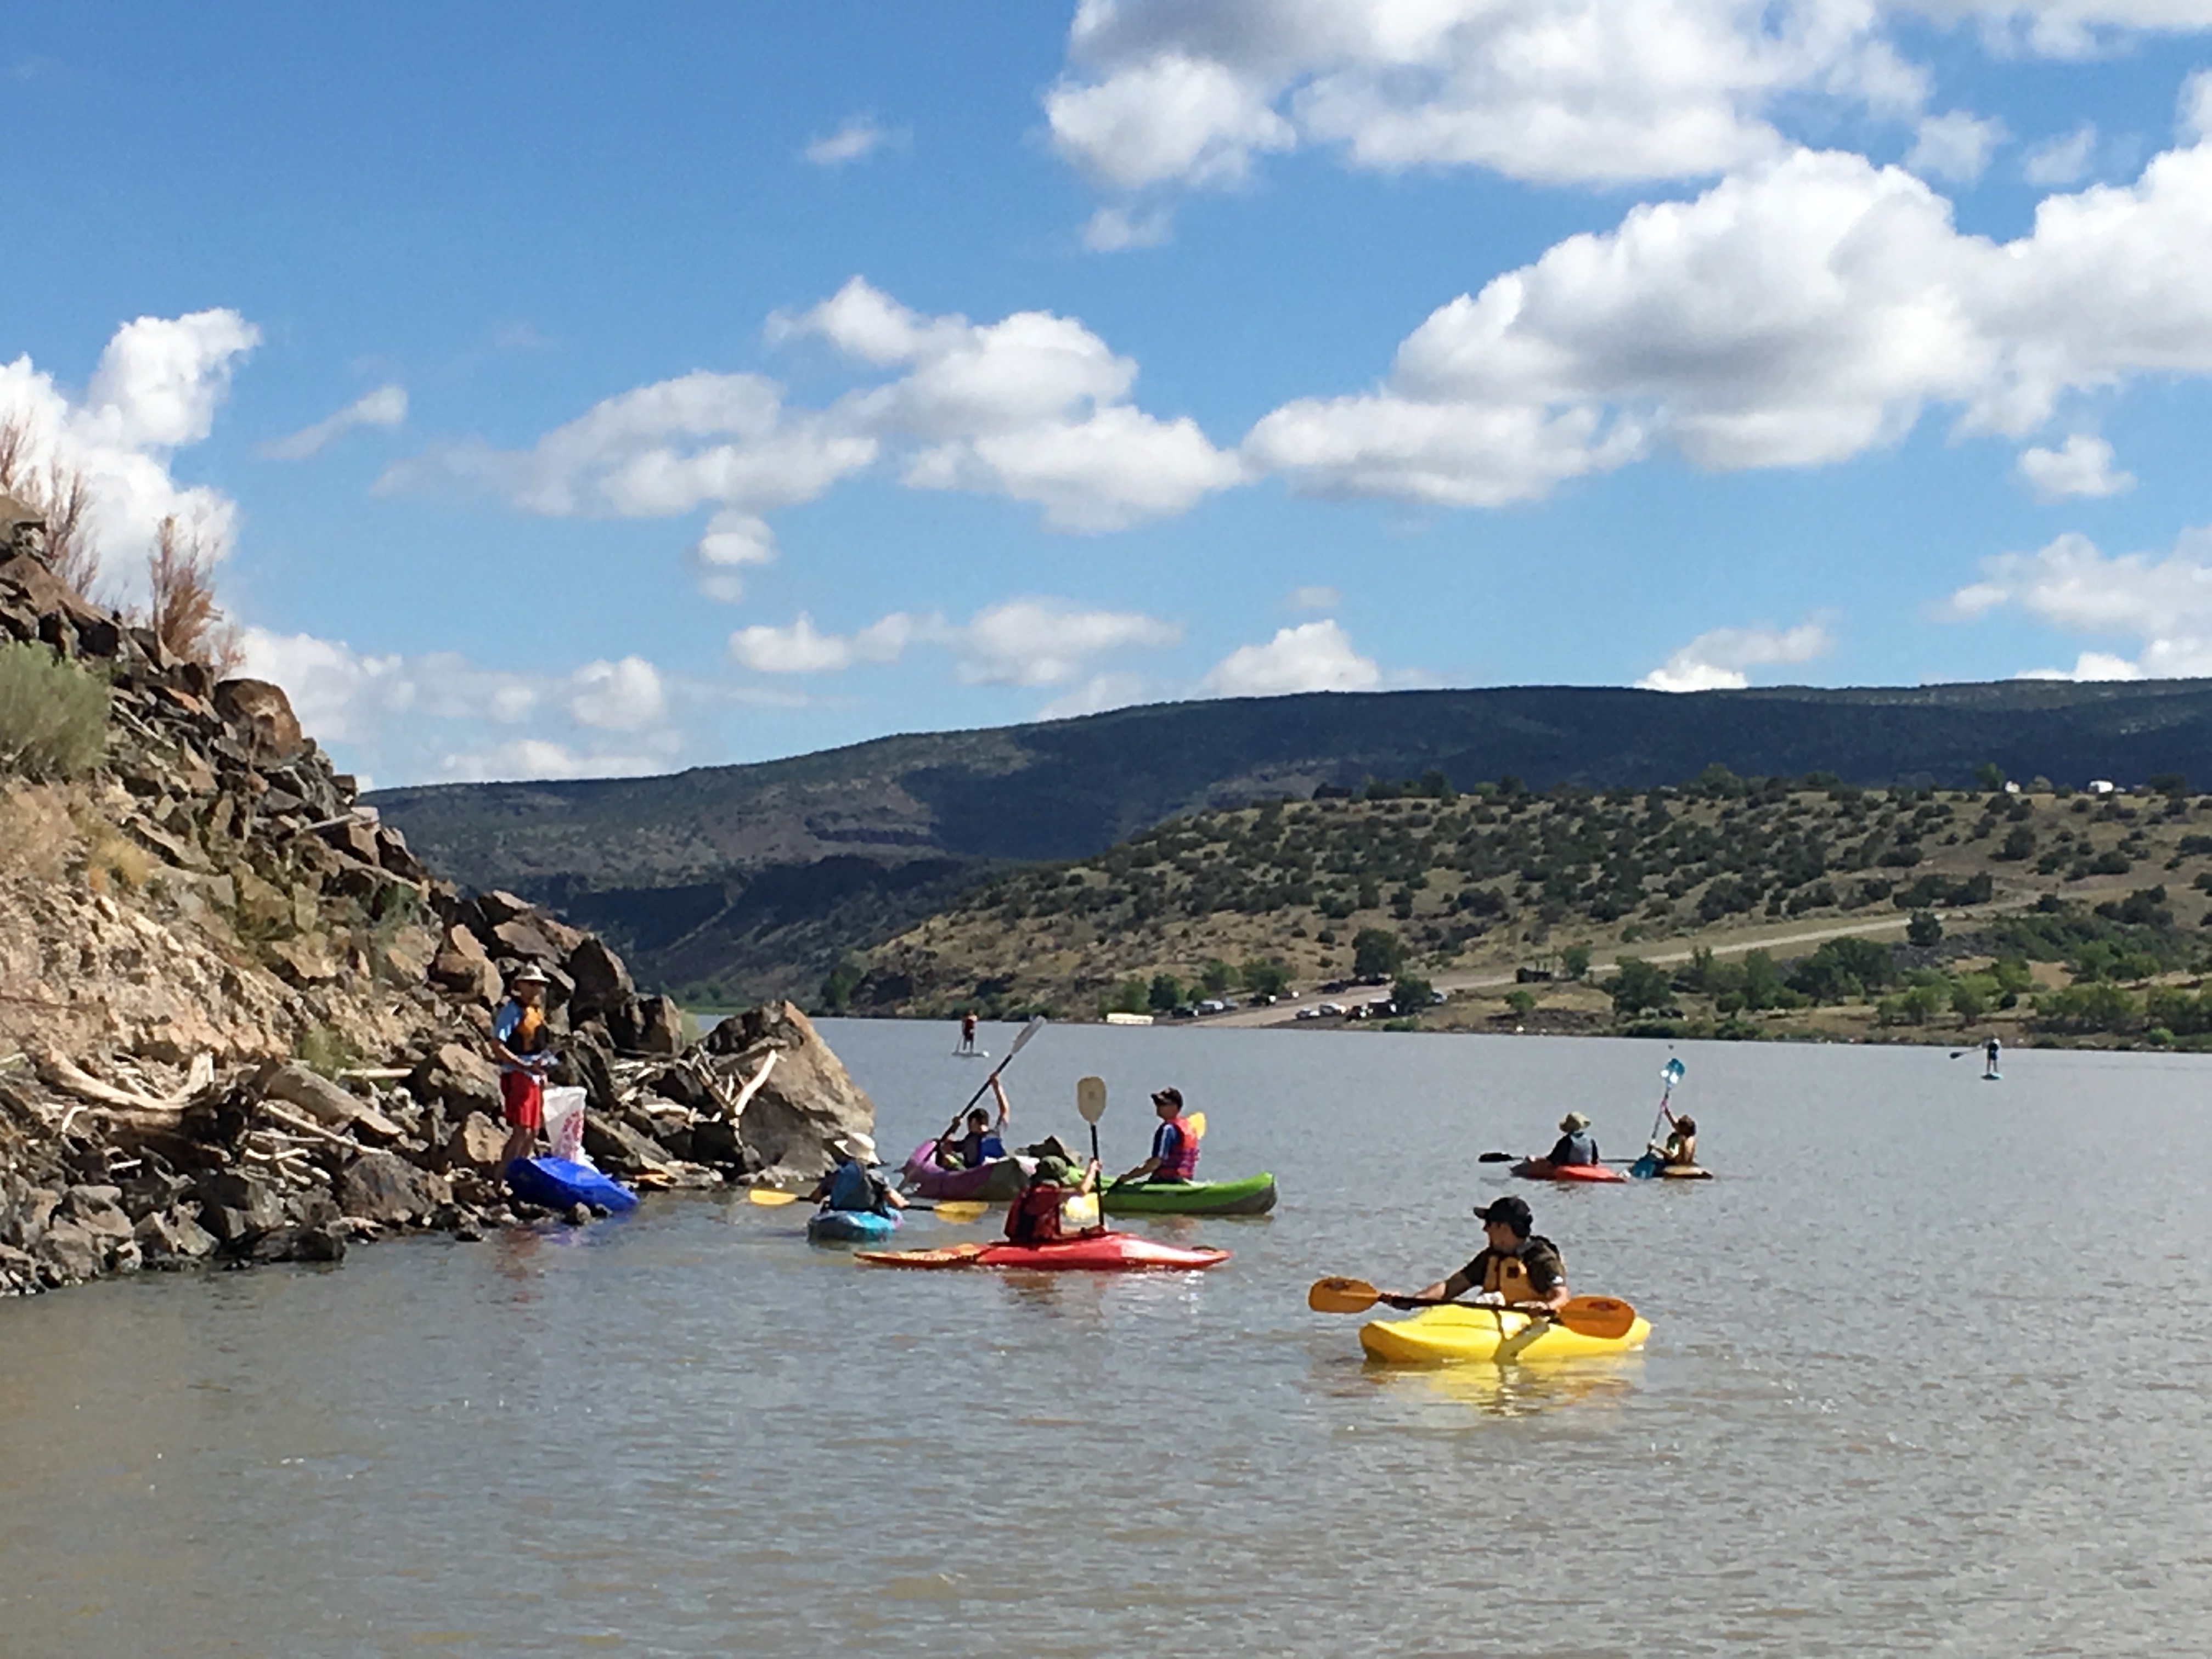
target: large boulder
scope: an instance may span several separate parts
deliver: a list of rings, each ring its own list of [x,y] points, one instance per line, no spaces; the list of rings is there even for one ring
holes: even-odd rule
[[[304,733],[283,689],[270,683],[250,678],[234,678],[224,681],[214,688],[212,702],[240,744],[251,754],[262,762],[280,765],[295,759],[305,750]]]
[[[222,1244],[235,1249],[249,1243],[253,1237],[283,1224],[285,1216],[281,1201],[266,1182],[242,1172],[225,1170],[205,1175],[196,1183],[194,1193],[199,1205],[199,1224]]]
[[[579,1022],[595,1018],[604,1018],[627,1006],[635,994],[630,975],[619,956],[597,937],[589,937],[570,953],[563,966],[574,986],[569,1006],[571,1020]]]
[[[299,1108],[306,1115],[332,1130],[352,1125],[362,1138],[387,1143],[399,1139],[403,1127],[370,1103],[296,1061],[265,1064],[254,1080],[263,1097]]]
[[[404,1225],[419,1219],[427,1220],[440,1206],[451,1201],[451,1189],[442,1179],[422,1171],[393,1152],[371,1150],[356,1157],[341,1170],[337,1185],[337,1205],[345,1216],[385,1225]]]
[[[441,1103],[451,1115],[461,1115],[476,1109],[496,1116],[504,1113],[497,1067],[488,1056],[469,1045],[458,1042],[442,1042],[411,1072],[406,1082],[409,1091],[418,1100]]]
[[[148,1213],[137,1223],[133,1234],[145,1264],[149,1267],[179,1267],[204,1259],[214,1252],[218,1241],[197,1221],[188,1206],[179,1205],[167,1210]]]
[[[447,1170],[467,1170],[487,1173],[495,1172],[500,1167],[507,1134],[501,1123],[480,1112],[469,1112],[445,1139],[440,1155]]]
[[[620,1050],[630,1054],[673,1057],[684,1048],[684,1013],[679,1005],[665,995],[657,995],[630,1000],[609,1018],[610,1032]]]
[[[458,924],[447,927],[440,948],[430,966],[429,977],[439,987],[462,1001],[495,1005],[504,993],[501,975],[473,930]]]
[[[771,1051],[778,1059],[765,1084],[747,1103],[738,1130],[750,1162],[757,1167],[778,1167],[802,1178],[825,1174],[835,1165],[829,1142],[854,1130],[873,1136],[874,1107],[795,1004],[780,1000],[732,1016],[718,1024],[702,1044],[711,1054],[739,1057],[740,1070],[749,1078]]]

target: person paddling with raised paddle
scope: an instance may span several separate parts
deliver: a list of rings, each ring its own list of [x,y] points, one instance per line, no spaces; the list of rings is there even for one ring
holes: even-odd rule
[[[1556,1311],[1569,1301],[1564,1261],[1555,1244],[1533,1232],[1533,1216],[1526,1201],[1510,1194],[1473,1212],[1485,1224],[1486,1247],[1455,1273],[1410,1295],[1384,1294],[1376,1298],[1393,1307],[1403,1309],[1458,1299],[1474,1290],[1474,1304]]]

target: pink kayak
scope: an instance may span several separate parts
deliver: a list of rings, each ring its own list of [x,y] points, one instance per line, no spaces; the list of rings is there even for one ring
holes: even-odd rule
[[[1023,1188],[1027,1174],[1023,1160],[1012,1157],[993,1160],[975,1169],[948,1170],[938,1162],[934,1139],[917,1146],[902,1168],[906,1184],[920,1195],[934,1200],[978,1200],[988,1202],[1007,1202]]]
[[[1603,1165],[1554,1165],[1543,1159],[1533,1159],[1514,1164],[1509,1171],[1512,1176],[1534,1180],[1603,1183],[1625,1182],[1628,1177],[1620,1170]]]
[[[1090,1271],[1194,1270],[1210,1267],[1228,1259],[1231,1252],[1220,1249],[1182,1247],[1127,1233],[1105,1232],[1079,1236],[1052,1243],[1031,1246],[966,1243],[939,1249],[854,1252],[854,1260],[874,1265],[912,1268],[976,1267],[1024,1270]]]

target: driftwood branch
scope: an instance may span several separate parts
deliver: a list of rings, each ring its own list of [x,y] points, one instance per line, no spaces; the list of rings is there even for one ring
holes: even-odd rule
[[[361,1151],[360,1143],[325,1128],[303,1115],[293,1113],[265,1098],[258,1103],[258,1111],[297,1133],[307,1135],[354,1152]]]

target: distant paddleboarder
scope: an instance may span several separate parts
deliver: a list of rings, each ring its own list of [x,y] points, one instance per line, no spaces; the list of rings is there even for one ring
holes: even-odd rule
[[[1991,1035],[1984,1044],[1985,1061],[1984,1080],[2001,1080],[2000,1068],[2001,1044],[1996,1035]]]
[[[977,1026],[977,1016],[972,1009],[963,1012],[960,1020],[960,1040],[957,1053],[970,1056],[975,1053],[975,1040]]]

